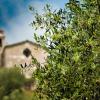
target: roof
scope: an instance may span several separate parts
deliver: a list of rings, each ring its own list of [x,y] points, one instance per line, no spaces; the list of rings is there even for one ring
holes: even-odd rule
[[[7,44],[9,45],[4,46],[4,49],[15,46],[20,45],[25,43],[29,43],[33,45],[41,47],[40,44],[38,44],[28,40],[24,40],[26,41],[22,41],[17,43],[11,44]]]
[[[4,31],[0,29],[0,38],[4,38],[5,37],[4,32]]]
[[[1,28],[0,30],[0,33],[3,34],[4,34],[4,32]]]

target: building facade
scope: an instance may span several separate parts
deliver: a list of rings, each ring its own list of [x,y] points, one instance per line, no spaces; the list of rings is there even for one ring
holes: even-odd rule
[[[46,57],[47,55],[45,51],[43,50],[39,44],[33,43],[33,42],[28,40],[13,44],[7,45],[5,45],[5,35],[3,31],[1,29],[0,32],[0,65],[1,67],[5,67],[10,68],[16,66],[22,67],[24,69],[25,66],[25,70],[23,70],[27,72],[28,75],[28,72],[27,71],[31,69],[31,70],[34,68],[30,68],[33,66],[31,66],[32,62],[32,56],[37,59],[38,62],[40,62],[40,64],[44,64],[45,62]]]

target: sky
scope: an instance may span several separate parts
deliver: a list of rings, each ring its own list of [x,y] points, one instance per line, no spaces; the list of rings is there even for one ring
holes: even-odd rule
[[[50,4],[54,9],[64,8],[64,4],[65,4],[67,0],[0,0],[0,30],[1,28],[4,32],[6,37],[6,41],[9,45],[10,44],[18,42],[25,40],[29,40],[33,41],[34,40],[33,38],[33,34],[35,31],[30,24],[33,21],[34,17],[34,13],[33,15],[29,9],[30,4],[32,6],[41,14],[43,11],[43,9],[46,4]],[[43,31],[42,33],[40,29],[38,32],[37,30],[38,34],[43,34]]]

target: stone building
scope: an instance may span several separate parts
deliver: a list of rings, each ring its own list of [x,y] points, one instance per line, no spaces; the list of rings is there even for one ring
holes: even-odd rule
[[[0,65],[1,67],[5,67],[10,68],[16,66],[22,67],[23,72],[25,73],[27,77],[31,75],[30,74],[31,74],[29,70],[32,70],[35,69],[31,66],[32,62],[32,56],[37,59],[38,63],[39,61],[41,65],[42,64],[45,62],[46,55],[47,56],[45,52],[41,47],[41,46],[35,43],[32,43],[34,42],[28,40],[24,41],[18,43],[5,45],[5,35],[3,31],[1,29],[0,31]],[[27,72],[29,71],[29,73]]]

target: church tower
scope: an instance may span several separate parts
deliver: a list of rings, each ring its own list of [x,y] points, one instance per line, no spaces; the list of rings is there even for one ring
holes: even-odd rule
[[[2,54],[5,42],[5,38],[4,31],[0,29],[0,68],[2,64]]]
[[[0,53],[1,51],[4,46],[5,38],[4,31],[2,30],[0,30]]]

